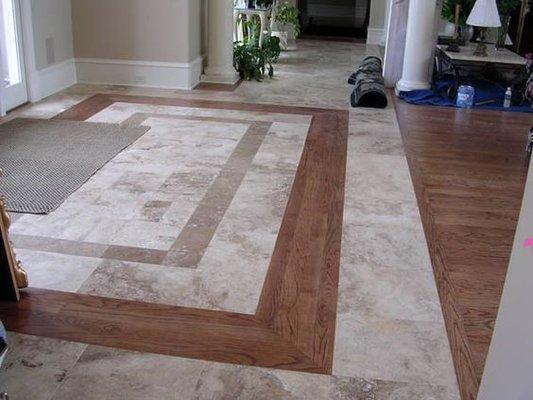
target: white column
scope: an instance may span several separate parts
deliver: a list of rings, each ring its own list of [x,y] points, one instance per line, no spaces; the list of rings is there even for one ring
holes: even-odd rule
[[[435,16],[437,4],[436,0],[410,0],[406,37],[406,41],[402,77],[396,86],[397,92],[424,89],[430,88],[429,77],[433,59],[435,40],[434,28],[435,24]]]
[[[3,65],[7,56],[3,44],[3,40],[1,40],[0,47],[0,117],[6,116],[6,106],[4,98],[4,84],[5,86],[4,80]],[[4,30],[4,23],[3,10],[0,5],[0,31],[3,36]]]
[[[224,83],[233,84],[237,82],[239,78],[233,66],[233,33],[234,29],[233,18],[233,0],[209,0],[208,5],[208,57],[207,66],[202,76],[201,80],[205,82]]]
[[[533,239],[532,223],[533,219],[533,162],[529,168],[529,174],[526,184],[522,207],[515,235],[513,247],[495,327],[488,354],[477,400],[526,399],[533,399],[533,324],[532,301],[533,273],[533,247],[529,245],[529,240]]]

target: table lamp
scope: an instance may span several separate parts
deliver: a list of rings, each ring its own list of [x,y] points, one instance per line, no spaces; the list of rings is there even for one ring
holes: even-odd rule
[[[483,57],[487,57],[487,49],[485,41],[486,28],[493,27],[501,27],[501,22],[497,6],[496,0],[476,0],[471,12],[467,20],[467,24],[473,26],[478,27],[480,30],[479,42],[475,51],[474,55]]]

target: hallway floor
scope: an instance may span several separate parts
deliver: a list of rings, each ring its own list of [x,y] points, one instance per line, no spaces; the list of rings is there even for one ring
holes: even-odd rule
[[[45,216],[15,214],[11,232],[17,253],[29,275],[30,285],[19,307],[1,307],[0,315],[11,331],[11,349],[1,375],[0,389],[8,389],[12,399],[420,399],[451,400],[459,397],[450,348],[416,198],[393,105],[383,110],[350,109],[347,76],[364,56],[380,50],[361,44],[304,40],[297,51],[282,54],[274,80],[241,83],[234,91],[182,91],[79,84],[36,104],[23,107],[8,116],[69,119],[148,126],[150,130],[101,169],[55,211]]]

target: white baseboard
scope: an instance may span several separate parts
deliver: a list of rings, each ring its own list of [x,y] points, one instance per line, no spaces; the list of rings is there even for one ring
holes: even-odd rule
[[[187,63],[154,62],[148,61],[103,59],[79,58],[75,59],[77,74],[78,83],[123,85],[134,86],[190,90],[199,83],[202,71],[203,55],[196,59]]]
[[[29,81],[29,100],[35,102],[69,87],[77,83],[76,70],[74,59],[70,59],[65,61],[52,65],[43,69],[31,72],[28,77]]]
[[[378,45],[383,45],[385,40],[385,31],[384,29],[368,28],[367,35],[367,44]]]

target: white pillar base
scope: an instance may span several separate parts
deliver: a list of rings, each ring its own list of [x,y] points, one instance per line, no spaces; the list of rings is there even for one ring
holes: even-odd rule
[[[435,25],[437,10],[437,0],[409,0],[408,18],[406,30],[406,40],[402,76],[396,87],[396,91],[410,91],[430,88],[430,73],[436,39],[435,30]]]
[[[202,82],[213,83],[230,84],[232,85],[236,83],[240,80],[240,76],[236,72],[228,73],[216,73],[207,71],[201,75],[200,80]]]
[[[204,70],[204,74],[199,78],[203,82],[229,84],[235,84],[240,79],[233,66],[233,46],[234,24],[234,4],[233,0],[209,0],[208,7],[208,49],[207,66]]]
[[[399,79],[401,80],[397,82],[395,89],[395,91],[397,95],[401,92],[406,92],[416,90],[426,90],[431,88],[431,85],[426,81],[410,81],[403,79]]]

